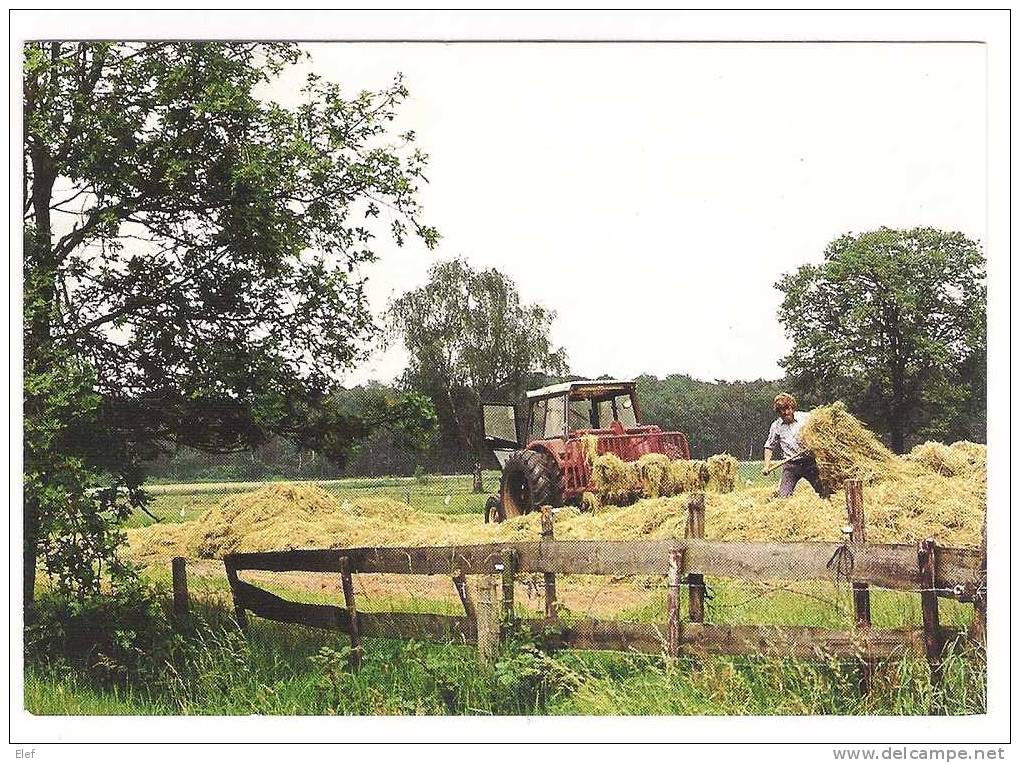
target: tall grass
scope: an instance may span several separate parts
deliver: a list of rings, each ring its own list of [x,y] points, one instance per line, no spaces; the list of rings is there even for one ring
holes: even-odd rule
[[[344,635],[253,619],[248,639],[241,636],[226,608],[199,604],[191,621],[177,629],[171,647],[148,657],[130,673],[113,680],[55,657],[35,658],[26,666],[25,707],[34,714],[77,715],[133,714],[146,715],[379,715],[383,714],[472,715],[541,714],[602,715],[887,714],[980,714],[985,708],[984,653],[973,648],[946,654],[942,690],[933,693],[925,660],[907,657],[879,665],[871,693],[863,695],[857,690],[856,665],[851,661],[812,661],[775,658],[719,657],[667,659],[662,656],[570,651],[548,655],[522,639],[506,644],[494,667],[482,668],[473,646],[366,638],[361,670],[355,673],[348,668],[349,642]]]

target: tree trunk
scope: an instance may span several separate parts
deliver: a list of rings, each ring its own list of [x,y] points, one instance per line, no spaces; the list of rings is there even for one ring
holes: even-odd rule
[[[51,319],[56,290],[57,263],[53,252],[50,205],[56,174],[50,157],[43,147],[36,145],[30,149],[29,154],[33,169],[31,199],[34,216],[34,237],[25,244],[32,249],[24,252],[25,268],[25,293],[33,298],[26,324],[24,341],[24,372],[44,373],[51,342]],[[36,572],[38,559],[41,521],[39,506],[33,500],[25,500],[23,511],[23,582],[25,623],[33,619]],[[24,466],[26,473],[32,468],[31,453],[26,449]],[[24,414],[27,418],[33,415],[31,403],[26,397]]]
[[[34,599],[38,553],[39,516],[37,507],[32,501],[25,501],[24,506],[23,572],[24,620],[26,625],[34,620]]]
[[[892,423],[891,424],[891,444],[893,451],[897,454],[901,454],[905,452],[905,435],[901,422],[897,421]]]

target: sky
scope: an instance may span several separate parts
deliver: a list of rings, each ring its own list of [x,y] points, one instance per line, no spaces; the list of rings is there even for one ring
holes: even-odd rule
[[[268,97],[291,106],[308,71],[341,83],[352,96],[361,89],[382,89],[401,71],[410,92],[393,131],[413,129],[430,160],[422,195],[425,223],[437,226],[444,238],[435,252],[414,241],[399,249],[384,243],[379,261],[365,269],[371,306],[380,314],[390,299],[424,283],[434,262],[461,256],[477,268],[495,267],[515,279],[524,302],[538,302],[556,311],[551,338],[567,350],[572,372],[583,376],[685,373],[704,380],[779,379],[789,345],[777,317],[782,295],[773,285],[802,264],[820,262],[825,245],[840,234],[888,227],[932,226],[986,239],[986,51],[981,44],[373,44],[304,44],[312,59],[289,71],[265,91]],[[398,347],[376,353],[346,377],[347,384],[392,380],[403,370],[407,355]]]

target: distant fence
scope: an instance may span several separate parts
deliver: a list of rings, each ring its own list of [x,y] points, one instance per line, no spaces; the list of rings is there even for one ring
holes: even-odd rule
[[[682,654],[779,655],[806,658],[838,657],[859,660],[861,689],[868,689],[875,660],[908,654],[928,657],[934,682],[941,679],[941,657],[948,642],[965,636],[983,642],[986,592],[986,553],[982,550],[940,547],[931,538],[916,544],[866,544],[860,483],[847,485],[848,526],[844,542],[773,543],[704,540],[704,494],[695,495],[690,501],[685,539],[614,541],[555,541],[552,511],[543,508],[543,533],[540,541],[439,547],[384,547],[301,550],[230,554],[223,558],[239,625],[247,631],[247,613],[272,620],[334,630],[350,635],[353,665],[360,663],[362,637],[431,639],[476,644],[483,662],[494,659],[501,637],[522,628],[553,648],[624,651],[677,656]],[[855,626],[846,630],[784,625],[720,625],[705,622],[706,576],[747,580],[832,580],[835,575],[853,586]],[[557,617],[555,576],[567,574],[614,576],[637,575],[666,576],[668,588],[663,622],[647,623],[591,619],[575,620]],[[353,581],[357,573],[449,576],[464,608],[463,616],[411,613],[358,611]],[[248,571],[339,573],[345,606],[293,602],[240,579],[238,573]],[[870,586],[919,594],[923,622],[917,627],[878,629],[871,626],[870,591]],[[519,573],[543,574],[545,617],[532,619],[517,617],[514,606],[514,577]],[[939,624],[939,596],[973,604],[975,609],[969,634]],[[688,587],[686,612],[681,612],[681,587]]]

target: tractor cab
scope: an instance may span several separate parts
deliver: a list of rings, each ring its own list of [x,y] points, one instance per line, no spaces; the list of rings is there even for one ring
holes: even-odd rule
[[[526,418],[519,420],[517,407],[509,404],[483,404],[484,436],[502,468],[510,453],[529,443],[554,438],[565,439],[600,430],[617,430],[621,433],[638,426],[639,410],[633,381],[606,380],[565,382],[526,392]]]
[[[587,382],[568,382],[528,392],[529,412],[528,440],[535,440],[557,437],[565,438],[588,431],[618,429],[626,430],[638,426],[638,411],[634,382],[612,381]]]

